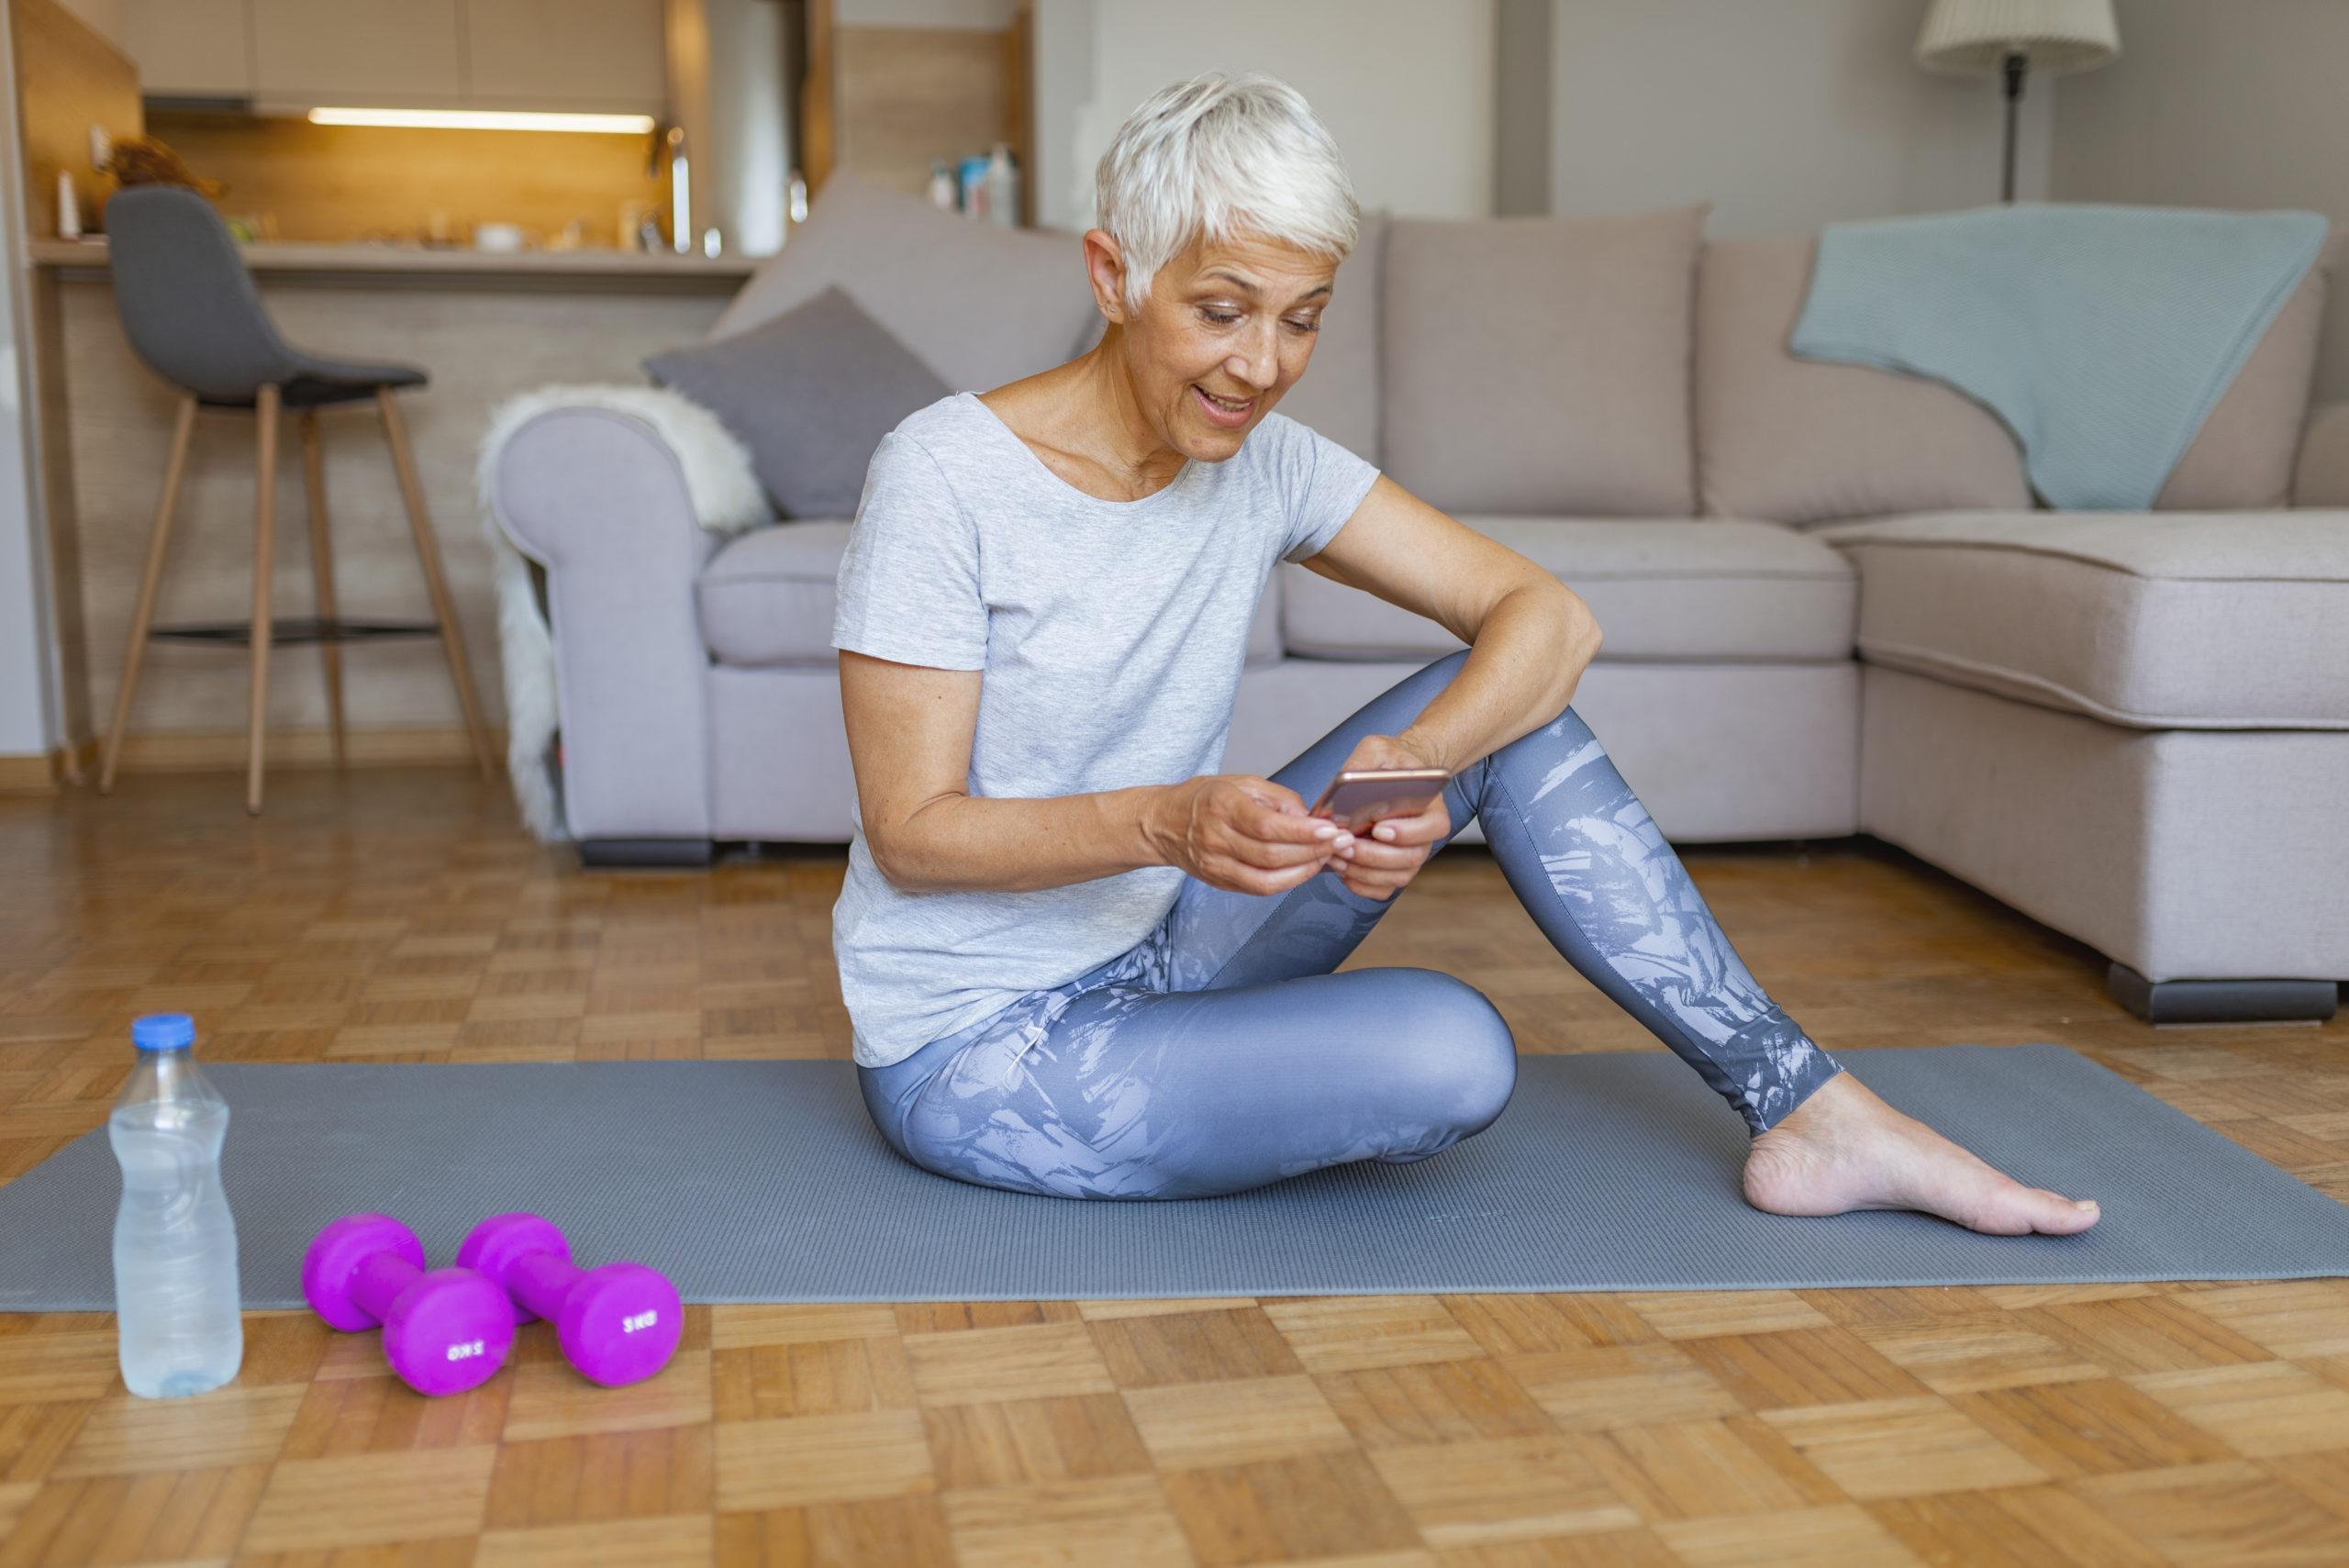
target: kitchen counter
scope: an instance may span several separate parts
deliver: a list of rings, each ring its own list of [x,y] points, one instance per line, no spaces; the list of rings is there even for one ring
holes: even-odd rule
[[[342,287],[363,282],[391,287],[459,286],[470,290],[518,287],[536,292],[583,290],[596,292],[705,293],[732,295],[763,258],[640,253],[609,250],[501,252],[362,243],[257,242],[238,247],[248,266],[268,284],[325,282]],[[78,240],[37,239],[28,244],[29,258],[37,267],[90,278],[104,273],[107,264],[107,241],[99,236]]]

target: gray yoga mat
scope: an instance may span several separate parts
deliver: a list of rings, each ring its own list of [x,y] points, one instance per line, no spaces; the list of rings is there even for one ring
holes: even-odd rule
[[[249,1307],[299,1306],[298,1261],[311,1233],[337,1215],[371,1208],[400,1215],[443,1263],[471,1225],[489,1212],[532,1208],[563,1225],[584,1262],[629,1258],[666,1270],[691,1302],[888,1301],[1903,1285],[2349,1275],[2349,1210],[2067,1049],[2047,1046],[1857,1051],[1844,1060],[1878,1092],[2028,1181],[2101,1200],[2103,1223],[2078,1238],[1986,1238],[1912,1214],[1792,1219],[1754,1213],[1738,1197],[1744,1127],[1679,1061],[1663,1052],[1523,1058],[1515,1099],[1496,1127],[1439,1156],[1409,1166],[1357,1163],[1223,1199],[1160,1203],[1075,1202],[1008,1194],[945,1181],[901,1162],[871,1129],[849,1066],[834,1062],[644,1062],[562,1065],[216,1065],[208,1070],[235,1109],[225,1162]],[[109,1308],[111,1220],[119,1178],[101,1129],[0,1190],[0,1310]]]

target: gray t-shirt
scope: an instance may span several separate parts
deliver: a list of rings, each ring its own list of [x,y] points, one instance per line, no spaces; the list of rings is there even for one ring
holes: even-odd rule
[[[1275,413],[1226,462],[1189,462],[1165,489],[1129,504],[1091,498],[1053,474],[978,398],[965,393],[908,417],[877,449],[839,576],[834,646],[901,664],[984,672],[968,784],[973,797],[1041,798],[1183,781],[1219,769],[1256,608],[1275,564],[1320,552],[1367,495],[1377,471],[1335,443]],[[1026,993],[1063,984],[1132,948],[1162,921],[1185,876],[1178,869],[1150,868],[1047,891],[904,893],[880,875],[859,828],[834,919],[834,946],[859,1063],[881,1067],[997,1012]]]

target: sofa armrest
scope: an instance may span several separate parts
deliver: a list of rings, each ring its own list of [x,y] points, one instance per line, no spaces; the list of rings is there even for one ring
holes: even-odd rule
[[[2295,507],[2349,507],[2349,401],[2321,406],[2311,410],[2306,425],[2295,471],[2292,503]]]
[[[517,548],[545,568],[562,727],[565,816],[578,839],[707,839],[711,822],[706,651],[698,626],[694,585],[716,541],[698,526],[680,461],[650,424],[609,408],[567,405],[539,415],[509,437],[496,460],[490,495],[498,521]]]

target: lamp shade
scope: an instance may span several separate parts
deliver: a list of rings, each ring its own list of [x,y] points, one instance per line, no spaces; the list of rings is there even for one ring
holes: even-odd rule
[[[2119,55],[2120,42],[2111,0],[1934,0],[1916,45],[1915,58],[1925,69],[1948,75],[1997,74],[2008,54],[2022,54],[2033,73],[2063,74],[2100,66]]]

